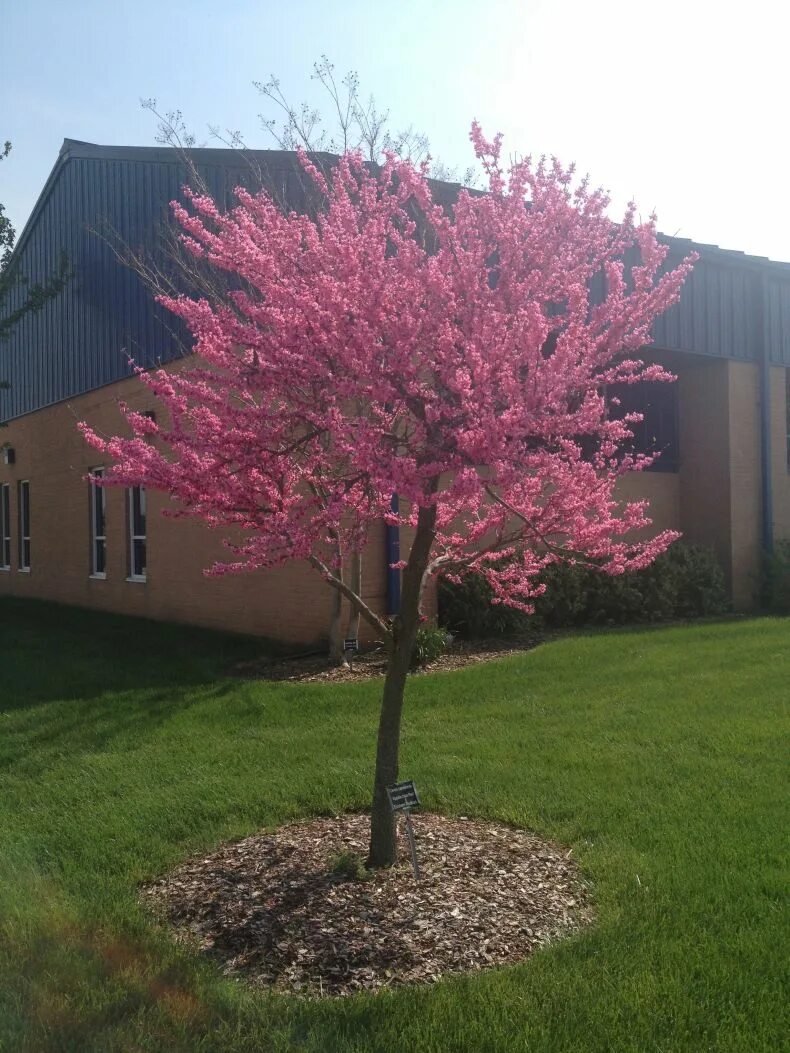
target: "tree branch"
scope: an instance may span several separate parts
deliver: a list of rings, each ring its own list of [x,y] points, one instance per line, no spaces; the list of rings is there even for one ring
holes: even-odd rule
[[[308,560],[314,568],[319,571],[326,581],[350,601],[356,611],[388,639],[392,636],[392,631],[389,625],[372,610],[352,589],[333,573],[329,567],[320,559],[314,555],[310,555]]]
[[[485,489],[487,494],[513,516],[521,520],[532,532],[535,538],[551,553],[561,558],[570,559],[580,562],[587,566],[593,567],[597,566],[586,553],[566,548],[560,545],[556,545],[548,540],[546,536],[538,529],[536,525],[494,491],[486,484]]]

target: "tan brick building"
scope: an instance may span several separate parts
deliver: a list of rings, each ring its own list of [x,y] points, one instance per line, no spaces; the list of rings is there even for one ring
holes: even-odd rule
[[[762,550],[772,544],[773,538],[790,538],[790,465],[788,461],[788,434],[790,414],[790,393],[787,367],[768,365],[767,387],[770,399],[769,494],[766,502],[763,475],[763,396],[760,366],[755,363],[683,353],[655,355],[678,375],[673,394],[677,418],[677,456],[670,470],[632,474],[622,479],[621,492],[631,498],[648,497],[655,527],[679,529],[687,540],[713,548],[725,572],[736,608],[748,609],[754,605]],[[764,505],[770,507],[768,524],[764,519]]]
[[[214,533],[197,521],[168,519],[159,514],[169,498],[154,491],[145,495],[145,517],[134,516],[129,490],[90,488],[84,476],[102,463],[77,430],[76,421],[84,420],[108,434],[123,430],[117,399],[144,410],[154,408],[150,395],[137,379],[127,379],[15,419],[1,437],[14,451],[13,465],[0,464],[0,487],[5,486],[11,539],[8,563],[0,571],[0,594],[31,596],[159,619],[177,621],[307,643],[326,635],[329,622],[331,591],[306,563],[292,563],[276,570],[208,578],[202,572],[215,561],[229,558],[220,533]],[[364,563],[364,599],[378,611],[386,610],[384,524],[374,532]],[[25,482],[29,484],[29,567],[22,567],[21,548]],[[133,533],[138,533],[137,562],[135,566]],[[104,502],[104,516],[96,508]]]
[[[75,428],[80,419],[109,434],[122,427],[117,400],[156,412],[149,393],[130,374],[125,349],[143,367],[177,360],[183,350],[136,274],[117,259],[101,229],[118,231],[127,246],[157,252],[156,234],[188,173],[169,149],[97,147],[67,140],[15,252],[21,269],[32,281],[45,279],[64,250],[75,272],[64,293],[34,316],[27,316],[0,349],[0,379],[11,383],[0,395],[0,446],[0,595],[20,595],[309,643],[326,634],[331,592],[312,569],[298,562],[270,572],[206,578],[202,570],[225,554],[220,538],[198,522],[162,518],[167,497],[89,488],[84,475],[102,465]],[[702,256],[679,302],[657,325],[655,347],[649,352],[678,374],[678,383],[635,393],[645,413],[641,442],[664,450],[659,469],[623,479],[623,496],[649,498],[656,528],[679,528],[687,539],[712,546],[725,569],[737,607],[752,605],[761,551],[777,537],[790,537],[790,476],[788,472],[790,329],[790,267],[706,246],[695,246]],[[398,578],[386,569],[394,539],[382,524],[373,532],[365,561],[364,599],[379,612],[395,608]],[[235,151],[196,150],[193,157],[216,197],[249,180],[250,168]],[[265,151],[256,156],[274,189],[297,206],[301,189],[291,155]],[[670,241],[672,259],[685,255],[692,244]]]

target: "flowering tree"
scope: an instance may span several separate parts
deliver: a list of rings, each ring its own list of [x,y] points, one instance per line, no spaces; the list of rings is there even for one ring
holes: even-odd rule
[[[633,357],[649,339],[652,320],[676,299],[692,261],[661,275],[666,250],[657,243],[654,222],[636,223],[633,206],[617,226],[606,217],[607,197],[553,161],[500,163],[500,137],[489,143],[474,124],[471,139],[488,178],[488,194],[460,191],[454,203],[438,204],[424,169],[391,155],[374,171],[356,155],[342,155],[328,178],[302,153],[300,162],[316,186],[316,205],[306,214],[286,213],[265,193],[237,192],[239,205],[223,214],[210,198],[186,192],[188,205],[172,205],[185,245],[195,256],[234,277],[235,287],[220,299],[163,297],[164,305],[183,319],[194,337],[197,363],[182,371],[140,374],[168,412],[160,423],[125,409],[133,437],[104,439],[83,425],[86,438],[115,462],[104,483],[161,489],[178,501],[178,512],[243,531],[241,539],[227,542],[237,558],[208,571],[218,575],[306,559],[386,641],[389,654],[378,733],[369,866],[389,865],[395,860],[395,829],[385,790],[396,779],[404,692],[427,582],[438,573],[455,579],[475,570],[486,577],[498,602],[530,610],[543,568],[559,560],[584,560],[613,575],[646,566],[678,536],[669,530],[640,541],[650,523],[645,502],[621,503],[613,494],[618,475],[646,467],[652,458],[625,453],[634,417],[608,418],[605,385],[674,379],[662,369]],[[360,551],[372,523],[383,521],[413,528],[403,574],[401,613],[390,622],[371,609],[344,578],[342,553]],[[623,258],[635,246],[639,260],[627,268]],[[400,512],[392,512],[392,493],[400,495]]]
[[[263,128],[279,149],[286,151],[304,150],[316,156],[327,151],[331,154],[357,152],[370,162],[382,161],[388,151],[416,164],[423,160],[428,163],[430,174],[434,179],[455,180],[456,171],[431,154],[428,136],[411,127],[397,129],[392,123],[389,110],[381,108],[372,95],[363,96],[358,74],[352,69],[338,79],[334,66],[325,54],[313,66],[312,80],[321,86],[325,113],[306,102],[296,104],[284,94],[280,80],[272,74],[266,82],[254,82],[271,116],[259,115]],[[187,168],[192,186],[208,194],[208,188],[190,152],[197,142],[196,137],[187,127],[180,109],[161,113],[154,98],[149,98],[141,104],[158,118],[159,125],[157,141],[174,149]],[[250,151],[241,132],[228,129],[224,133],[216,126],[209,126],[211,137],[239,152],[240,161],[246,162],[252,182],[276,195],[277,189],[256,155]],[[345,665],[342,595],[336,591],[333,596],[328,632],[328,653],[331,664]],[[170,292],[161,283],[168,278],[156,264],[148,263],[122,244],[119,255],[126,263],[132,266],[155,293]],[[180,264],[194,287],[196,277],[193,260],[176,245],[177,233],[168,231],[172,263]],[[349,555],[349,585],[359,595],[362,585],[362,552],[353,550]],[[349,636],[357,637],[359,628],[359,614],[347,629]],[[470,186],[474,175],[471,166],[461,177]],[[305,173],[304,183],[310,184],[310,177]],[[212,286],[218,276],[214,273],[211,277]]]

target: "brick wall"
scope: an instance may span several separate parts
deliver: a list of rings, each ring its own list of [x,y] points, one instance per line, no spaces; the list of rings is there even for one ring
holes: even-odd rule
[[[679,377],[680,491],[680,528],[688,542],[709,546],[714,550],[729,580],[731,575],[730,485],[729,466],[729,382],[727,361],[690,358]]]
[[[790,475],[787,462],[787,436],[790,429],[788,414],[786,387],[786,369],[773,366],[771,373],[772,423],[773,501],[773,524],[776,539],[790,539]]]
[[[630,499],[646,498],[650,501],[655,530],[667,527],[679,529],[686,540],[713,548],[724,570],[736,609],[748,609],[755,604],[762,547],[762,512],[760,428],[760,370],[756,364],[683,354],[660,359],[677,374],[680,448],[680,469],[678,473],[643,473],[625,477],[617,492]],[[786,456],[787,416],[784,367],[771,369],[773,521],[776,538],[790,538],[790,480]]]
[[[690,355],[679,376],[681,456],[680,487],[681,529],[689,540],[713,547],[724,567],[736,609],[748,609],[755,605],[762,549],[762,514],[761,409],[760,370],[757,364],[735,361],[709,360]],[[773,526],[776,539],[790,538],[790,483],[786,455],[787,417],[784,368],[771,368]]]
[[[130,614],[264,636],[296,643],[310,643],[327,635],[331,593],[318,574],[304,562],[294,562],[274,570],[206,578],[202,571],[215,561],[231,557],[221,542],[222,535],[195,520],[168,520],[159,513],[170,501],[163,494],[148,494],[147,582],[129,582],[127,491],[113,488],[107,490],[107,579],[91,579],[90,496],[85,474],[101,463],[101,456],[84,442],[75,425],[83,419],[104,434],[121,433],[124,423],[116,404],[120,398],[140,410],[155,408],[150,393],[133,378],[12,421],[0,436],[16,450],[16,462],[12,467],[0,463],[0,483],[11,483],[12,570],[0,572],[0,593],[36,597]],[[374,526],[364,560],[363,593],[366,602],[383,614],[386,604],[384,526]],[[18,527],[17,482],[30,479],[32,568],[29,574],[18,571]],[[366,640],[371,634],[363,621],[361,634]]]
[[[643,533],[650,537],[666,529],[680,530],[680,486],[678,473],[670,472],[652,472],[629,472],[618,481],[615,495],[620,499],[629,501],[648,500],[650,507],[649,515],[653,524]]]
[[[754,605],[758,588],[762,542],[762,473],[760,431],[760,370],[755,364],[734,362],[728,362],[730,447],[729,453],[730,489],[732,598],[736,608],[747,609]]]
[[[126,491],[107,490],[107,577],[101,581],[91,578],[90,512],[89,489],[83,475],[99,463],[96,452],[84,443],[75,424],[84,418],[99,430],[112,435],[124,427],[116,402],[121,398],[140,410],[154,408],[150,394],[135,380],[127,380],[13,421],[0,437],[17,451],[14,466],[0,465],[0,483],[10,483],[12,535],[12,569],[0,572],[0,593],[31,596],[130,614],[261,635],[296,643],[311,643],[326,636],[331,592],[308,565],[295,562],[274,570],[206,579],[203,569],[229,556],[218,534],[197,521],[165,519],[159,514],[169,499],[149,493],[147,582],[128,582],[128,528]],[[725,569],[736,606],[749,607],[753,601],[760,556],[761,518],[758,366],[686,355],[668,364],[678,373],[681,466],[679,473],[633,473],[620,481],[617,492],[625,499],[648,498],[655,529],[679,528],[687,540],[713,547]],[[785,369],[772,368],[774,527],[777,538],[790,537],[790,480],[786,460]],[[374,527],[364,561],[364,599],[382,614],[386,606],[386,577],[383,523]],[[18,480],[30,479],[32,563],[30,574],[18,571]],[[429,591],[426,613],[435,613],[435,590]],[[408,531],[403,531],[402,554],[408,551]],[[363,640],[371,636],[363,621]]]

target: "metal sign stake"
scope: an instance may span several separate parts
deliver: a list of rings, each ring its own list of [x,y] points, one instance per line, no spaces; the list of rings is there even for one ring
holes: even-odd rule
[[[393,813],[401,812],[404,816],[410,850],[415,881],[420,881],[420,874],[416,850],[416,842],[411,817],[412,809],[420,806],[419,796],[413,781],[406,781],[387,787],[387,793]]]
[[[411,817],[410,811],[406,810],[404,814],[406,826],[410,847],[414,875],[415,881],[419,882],[420,878],[420,874],[416,851],[416,844]]]

